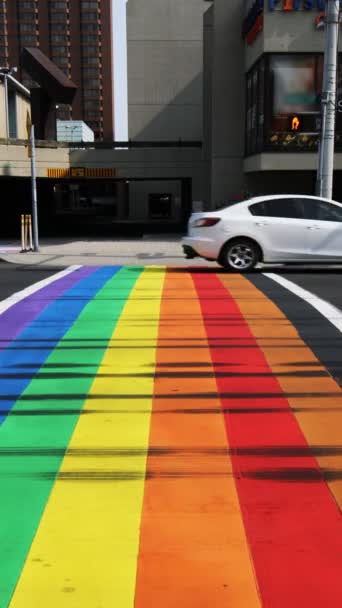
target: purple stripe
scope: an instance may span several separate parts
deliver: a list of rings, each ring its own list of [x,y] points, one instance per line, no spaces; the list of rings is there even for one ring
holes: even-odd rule
[[[7,347],[13,339],[40,314],[43,310],[47,308],[51,302],[73,287],[79,282],[90,275],[98,269],[98,267],[81,267],[81,268],[57,280],[14,305],[3,313],[0,317],[0,351]]]

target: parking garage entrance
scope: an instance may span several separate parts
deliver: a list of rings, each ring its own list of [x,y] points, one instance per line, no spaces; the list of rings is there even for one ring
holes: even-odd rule
[[[79,178],[58,179],[37,179],[39,224],[41,236],[77,234],[88,234],[97,236],[122,233],[131,234],[139,234],[149,232],[177,232],[183,230],[191,212],[192,200],[192,185],[191,178],[157,179],[96,179]],[[17,234],[21,213],[30,213],[31,199],[29,178],[1,178],[0,182],[4,196],[2,200],[8,200],[4,210],[4,233],[13,235]]]

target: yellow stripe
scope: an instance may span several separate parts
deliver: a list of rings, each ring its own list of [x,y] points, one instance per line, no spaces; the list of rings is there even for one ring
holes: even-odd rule
[[[104,607],[133,608],[139,539],[154,380],[153,376],[155,364],[161,298],[165,270],[151,267],[142,273],[123,310],[83,410],[87,415],[81,416],[72,438],[57,481],[50,497],[10,606],[14,608],[62,608],[66,606],[89,608]],[[74,457],[75,451],[83,457]]]

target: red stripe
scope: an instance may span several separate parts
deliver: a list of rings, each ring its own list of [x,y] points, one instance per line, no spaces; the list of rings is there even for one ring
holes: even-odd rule
[[[342,518],[294,416],[280,387],[240,312],[238,307],[217,277],[205,272],[198,274],[194,273],[193,278],[200,300],[213,363],[217,374],[217,384],[225,414],[226,430],[233,453],[232,460],[241,507],[264,607],[279,608],[342,606]],[[306,450],[307,456],[294,455]]]

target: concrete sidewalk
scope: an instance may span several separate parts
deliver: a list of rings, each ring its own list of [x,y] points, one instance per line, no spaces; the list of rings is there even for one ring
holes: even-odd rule
[[[198,266],[209,265],[218,266],[214,263],[209,263],[199,258],[192,260],[185,259],[180,242],[181,235],[146,235],[140,238],[105,238],[101,239],[83,238],[61,238],[41,239],[39,253],[31,252],[20,253],[21,246],[19,241],[0,241],[0,259],[11,263],[20,264],[49,266],[90,265],[153,265]]]

